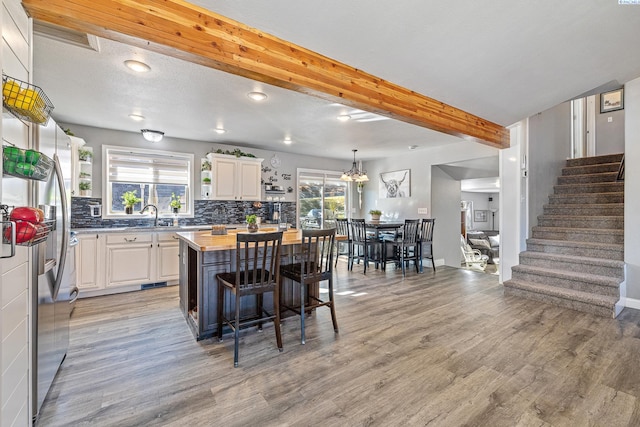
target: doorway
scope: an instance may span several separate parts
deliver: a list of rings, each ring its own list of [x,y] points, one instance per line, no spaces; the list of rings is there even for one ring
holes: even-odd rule
[[[346,218],[349,211],[348,183],[340,179],[342,173],[334,171],[325,171],[302,169],[298,169],[298,200],[297,205],[298,227],[302,229],[335,228],[336,218]]]

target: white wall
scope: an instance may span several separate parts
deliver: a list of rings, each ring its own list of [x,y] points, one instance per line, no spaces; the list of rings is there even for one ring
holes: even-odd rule
[[[442,264],[460,268],[461,262],[461,255],[459,239],[460,231],[460,182],[450,176],[437,166],[433,166],[431,173],[431,185],[433,202],[432,205],[432,215],[436,220],[434,228],[433,251],[434,258],[437,266]],[[458,215],[450,215],[455,211]]]
[[[638,236],[640,236],[640,193],[640,166],[640,150],[640,102],[640,78],[625,84],[625,112],[627,119],[625,123],[625,173],[624,238],[625,242],[624,251],[626,266],[626,287],[627,305],[640,310],[640,246]]]
[[[624,138],[625,120],[625,109],[613,111],[602,114],[600,112],[600,95],[596,96],[597,101],[595,122],[596,124],[596,155],[615,154],[624,152],[625,148]]]
[[[499,193],[462,192],[461,193],[461,200],[473,202],[473,210],[487,210],[487,221],[481,222],[472,221],[472,223],[467,225],[467,230],[500,230],[499,211],[495,213],[495,216],[492,215],[491,209],[499,209],[499,205],[500,197]],[[491,196],[492,202],[488,201]],[[474,218],[473,213],[471,218]]]
[[[543,214],[543,205],[548,203],[548,196],[553,193],[553,186],[557,183],[557,179],[566,163],[566,159],[571,158],[571,102],[566,102],[529,118],[528,156],[529,226],[537,226],[537,216]]]

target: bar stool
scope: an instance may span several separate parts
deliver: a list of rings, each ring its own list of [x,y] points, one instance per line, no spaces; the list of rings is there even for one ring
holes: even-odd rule
[[[288,278],[300,284],[300,307],[290,307],[283,304],[283,307],[292,311],[300,316],[301,328],[301,344],[305,344],[305,314],[319,307],[325,306],[330,308],[334,331],[338,334],[338,326],[335,312],[333,286],[333,250],[336,228],[323,230],[302,230],[302,241],[300,253],[294,255],[294,262],[280,267],[281,278]],[[328,300],[324,301],[309,291],[309,285],[328,280]]]
[[[348,219],[344,218],[337,218],[336,221],[336,234],[341,235],[347,236],[347,240],[341,241],[336,241],[336,245],[337,249],[336,254],[335,266],[337,266],[338,258],[345,255],[348,257],[348,266],[351,261],[353,248],[352,245],[350,226]]]
[[[279,283],[280,271],[280,254],[283,232],[274,232],[270,233],[237,233],[235,272],[221,273],[217,274],[218,290],[218,305],[217,316],[219,341],[222,341],[223,323],[231,327],[234,333],[234,367],[238,367],[238,354],[239,332],[243,326],[257,325],[260,330],[264,321],[273,320],[278,349],[282,351],[282,341],[280,327]],[[240,314],[241,298],[255,294],[257,310],[254,317],[241,319]],[[235,296],[235,306],[233,319],[227,319],[224,314],[224,304],[226,289]],[[273,292],[273,314],[268,313],[263,307],[263,293]]]

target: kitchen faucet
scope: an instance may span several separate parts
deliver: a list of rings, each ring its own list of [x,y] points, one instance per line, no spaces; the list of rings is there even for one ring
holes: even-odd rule
[[[156,206],[152,204],[147,204],[141,209],[140,214],[143,214],[147,208],[151,207],[154,209],[155,215],[154,227],[157,227],[158,225],[158,210]]]

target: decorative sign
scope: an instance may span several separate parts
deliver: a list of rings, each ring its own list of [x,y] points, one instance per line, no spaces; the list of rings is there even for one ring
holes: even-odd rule
[[[286,181],[290,181],[292,178],[291,179],[291,174],[281,174],[282,179]]]

